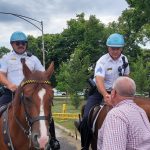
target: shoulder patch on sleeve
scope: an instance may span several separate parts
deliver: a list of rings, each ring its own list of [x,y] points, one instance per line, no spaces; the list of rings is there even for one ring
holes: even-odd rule
[[[101,67],[99,67],[96,72],[97,73],[98,72],[102,73],[103,71]]]

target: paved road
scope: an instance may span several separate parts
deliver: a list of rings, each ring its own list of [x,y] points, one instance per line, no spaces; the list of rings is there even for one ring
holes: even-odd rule
[[[59,141],[61,146],[61,150],[81,150],[80,141],[75,139],[75,138],[68,135],[68,133],[67,133],[62,130],[58,128],[56,128],[56,135]]]

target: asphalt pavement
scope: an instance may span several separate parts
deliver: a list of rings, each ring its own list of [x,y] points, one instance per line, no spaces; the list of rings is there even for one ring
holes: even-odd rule
[[[57,124],[55,124],[56,128],[56,135],[60,143],[61,149],[62,150],[81,150],[80,142],[80,138],[79,135],[77,140],[76,141],[75,134],[76,133],[73,133],[65,128]]]

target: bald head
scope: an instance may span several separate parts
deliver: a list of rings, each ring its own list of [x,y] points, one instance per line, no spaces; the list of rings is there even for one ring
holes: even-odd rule
[[[120,96],[129,97],[133,97],[135,94],[136,90],[136,86],[134,80],[130,79],[132,78],[126,77],[120,77],[114,82],[113,86],[113,90],[114,88]]]

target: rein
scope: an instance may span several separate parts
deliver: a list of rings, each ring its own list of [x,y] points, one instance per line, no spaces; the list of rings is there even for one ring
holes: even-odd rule
[[[3,119],[3,129],[2,127],[3,131],[3,135],[4,141],[8,148],[8,150],[14,150],[14,149],[10,135],[9,125],[8,114],[9,106],[10,106],[9,104],[7,108],[2,115]]]
[[[22,93],[21,97],[23,104],[25,112],[25,116],[28,123],[29,129],[30,130],[26,130],[18,119],[19,118],[15,117],[18,124],[24,132],[25,133],[29,136],[30,136],[31,132],[31,128],[33,124],[37,121],[42,120],[48,120],[49,123],[52,119],[52,116],[51,118],[50,114],[47,116],[42,116],[32,117],[28,114],[24,101],[26,98],[24,95],[24,93]],[[52,85],[50,84],[52,83],[47,80],[43,81],[33,80],[27,80],[21,83],[21,88],[25,87],[24,86],[28,84],[33,84],[31,83],[36,84],[45,84]]]
[[[24,100],[25,102],[26,97],[25,97],[23,92],[22,91],[21,98],[22,100],[25,113],[25,117],[29,127],[28,129],[25,128],[16,116],[15,115],[15,120],[18,125],[21,129],[28,137],[29,139],[30,137],[30,143],[29,148],[31,145],[31,131],[32,125],[36,122],[40,120],[46,120],[50,123],[52,120],[52,116],[50,114],[47,116],[41,116],[31,117],[27,111],[27,110]],[[23,81],[20,86],[21,86],[22,89],[25,85],[30,84],[46,84],[51,85],[51,82],[47,80],[43,81],[33,80],[25,80],[27,81]],[[4,136],[4,140],[6,145],[8,146],[9,150],[14,150],[12,142],[11,141],[10,133],[8,130]],[[8,119],[5,119],[5,121],[7,125],[8,128],[9,122],[8,124]],[[8,112],[7,110],[7,114],[8,116]],[[10,143],[12,144],[9,144],[8,143],[9,140],[9,143]]]

